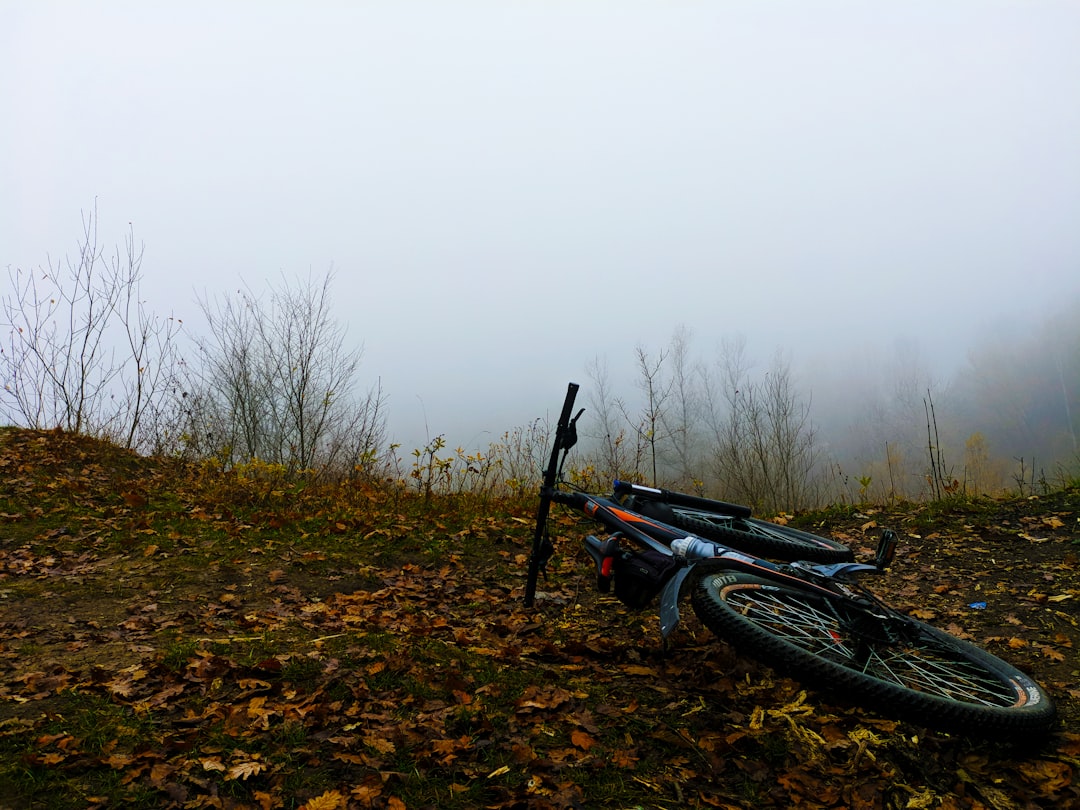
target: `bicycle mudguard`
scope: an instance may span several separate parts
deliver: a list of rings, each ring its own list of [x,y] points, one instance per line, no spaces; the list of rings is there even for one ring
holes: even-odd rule
[[[683,566],[665,583],[660,595],[660,621],[662,637],[665,641],[678,625],[680,621],[680,615],[679,602],[685,589],[684,587],[693,566]]]
[[[660,620],[662,637],[665,641],[678,625],[681,619],[679,605],[691,573],[699,574],[723,570],[753,574],[775,583],[810,590],[816,590],[833,597],[833,592],[784,570],[783,566],[729,550],[717,556],[692,561],[687,565],[680,567],[665,585],[660,594]],[[867,571],[875,571],[874,566],[856,566]]]

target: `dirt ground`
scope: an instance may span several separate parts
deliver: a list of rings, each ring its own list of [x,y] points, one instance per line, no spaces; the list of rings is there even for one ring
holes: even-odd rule
[[[584,698],[582,673],[593,673],[587,683],[632,693],[651,742],[633,763],[639,788],[680,796],[694,782],[690,764],[671,770],[671,752],[690,752],[703,776],[695,806],[785,806],[770,790],[813,792],[831,780],[836,795],[814,806],[851,806],[863,790],[868,807],[1016,808],[1065,806],[1080,794],[1080,492],[1072,490],[1025,498],[836,509],[788,518],[797,527],[834,536],[869,558],[883,526],[902,536],[895,563],[873,588],[886,601],[1008,660],[1046,687],[1056,702],[1060,725],[1055,737],[1032,760],[906,729],[868,760],[863,735],[897,725],[824,700],[811,714],[795,683],[775,679],[688,621],[673,655],[658,657],[655,613],[630,614],[592,594],[592,574],[580,549],[578,524],[565,518],[547,598],[533,614],[521,608],[522,563],[531,535],[529,504],[516,512],[471,514],[457,526],[454,512],[406,514],[404,503],[360,499],[347,507],[319,506],[327,514],[262,507],[278,490],[242,489],[246,512],[234,507],[237,495],[189,479],[178,493],[179,469],[63,434],[0,434],[0,744],[68,738],[48,733],[69,689],[102,694],[127,710],[165,712],[181,736],[211,722],[200,667],[220,666],[214,682],[270,682],[278,669],[311,660],[327,668],[311,675],[314,693],[359,685],[316,651],[355,635],[360,606],[377,606],[363,620],[398,645],[443,629],[458,643],[432,649],[433,661],[408,663],[395,649],[356,652],[371,679],[396,666],[418,682],[440,670],[471,665],[449,681],[447,702],[479,699],[481,676],[519,681],[529,700],[507,693],[500,705],[490,684],[488,727],[471,731],[477,765],[469,785],[493,807],[538,797],[532,784],[553,784],[542,806],[577,806],[590,788],[534,775],[572,750],[588,762],[595,739],[624,739],[611,698]],[[491,725],[537,723],[529,745],[538,753],[556,731],[570,700],[577,701],[575,743],[528,762],[534,779],[499,794],[485,774],[503,771],[480,759],[505,747],[519,756],[522,740],[494,736]],[[193,756],[182,751],[166,763],[178,781],[153,787],[194,805],[206,778]],[[672,675],[693,691],[697,682],[719,685],[710,695],[724,709],[708,717],[702,699],[672,691]],[[881,781],[901,772],[911,784],[888,800]],[[238,686],[225,696],[239,707],[261,700]],[[664,732],[676,697],[686,726]],[[776,705],[774,733],[750,722]],[[809,759],[800,747],[814,735],[829,741]],[[722,792],[737,776],[751,801]],[[445,782],[463,791],[461,771]],[[50,753],[62,765],[73,752]],[[275,682],[273,696],[290,694]]]
[[[1020,499],[956,502],[947,507],[909,506],[888,510],[865,509],[847,517],[825,517],[814,526],[868,554],[881,526],[889,526],[901,533],[902,541],[895,563],[876,590],[889,595],[890,603],[909,606],[912,614],[974,642],[1029,673],[1053,693],[1064,728],[1080,731],[1080,572],[1077,564],[1080,553],[1080,492],[1070,491]]]

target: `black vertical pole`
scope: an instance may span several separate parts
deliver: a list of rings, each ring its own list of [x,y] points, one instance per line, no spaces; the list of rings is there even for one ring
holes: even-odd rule
[[[579,385],[575,383],[569,383],[567,393],[559,419],[548,466],[544,473],[533,541],[532,552],[530,558],[524,598],[524,606],[529,608],[533,607],[541,559],[544,534],[551,501],[551,494],[556,482],[559,454],[563,447],[569,428],[570,418]]]

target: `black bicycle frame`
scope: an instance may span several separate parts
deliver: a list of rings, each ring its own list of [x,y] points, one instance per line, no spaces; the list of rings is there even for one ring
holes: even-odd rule
[[[545,528],[552,501],[573,508],[598,522],[611,532],[619,534],[638,544],[671,555],[670,542],[694,535],[626,508],[616,499],[557,489],[561,451],[564,455],[576,442],[576,422],[582,411],[571,419],[570,415],[579,385],[570,383],[556,432],[549,463],[544,475],[525,593],[525,607],[533,607],[537,577],[553,551]],[[876,564],[844,563],[829,565],[772,562],[740,552],[713,541],[717,551],[715,556],[686,563],[666,584],[660,595],[661,630],[665,640],[679,622],[678,603],[684,583],[692,569],[702,572],[724,569],[757,575],[774,582],[835,596],[839,585],[858,573],[879,573],[889,562],[896,543],[896,534],[887,531],[882,538]],[[615,481],[615,496],[636,493],[674,504],[716,510],[718,503],[734,516],[749,516],[748,507],[707,500],[674,492]],[[605,543],[590,535],[585,544],[600,569],[603,564],[597,553]]]
[[[680,620],[679,602],[687,579],[692,572],[700,575],[722,570],[755,575],[771,582],[834,597],[841,591],[840,585],[848,586],[856,574],[879,574],[883,566],[849,562],[835,564],[777,563],[735,550],[714,541],[704,540],[717,548],[715,556],[685,562],[667,582],[659,595],[661,632],[665,640],[674,631]],[[579,493],[554,490],[550,494],[551,500],[579,511],[601,524],[611,532],[619,534],[637,543],[671,555],[670,542],[676,539],[697,536],[627,509],[612,499]],[[602,564],[598,554],[605,544],[591,535],[586,540],[586,547],[600,571]],[[883,537],[882,546],[888,545],[890,551],[895,545],[896,535],[888,530]],[[841,592],[849,598],[859,598],[845,586]],[[862,597],[880,605],[877,600],[864,593]]]

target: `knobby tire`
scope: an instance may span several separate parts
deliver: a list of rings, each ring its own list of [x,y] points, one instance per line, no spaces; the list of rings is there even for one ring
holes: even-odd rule
[[[673,525],[687,532],[753,555],[790,561],[799,560],[822,563],[850,562],[854,559],[852,551],[845,545],[834,540],[754,518],[738,518],[679,507],[672,507],[669,519]]]
[[[839,594],[832,596],[780,585],[742,572],[722,571],[703,574],[692,585],[692,606],[708,629],[748,654],[804,682],[890,715],[942,730],[999,736],[1043,734],[1053,726],[1056,714],[1051,699],[1035,682],[1010,665],[983,650],[924,623],[876,605]]]

